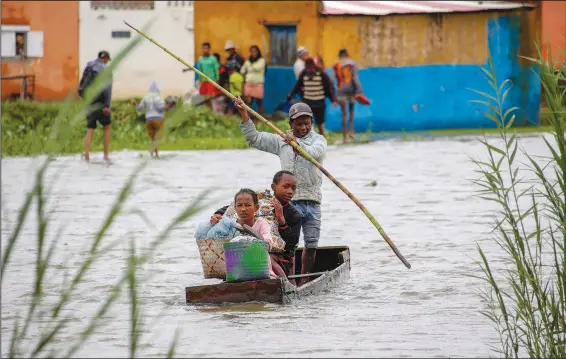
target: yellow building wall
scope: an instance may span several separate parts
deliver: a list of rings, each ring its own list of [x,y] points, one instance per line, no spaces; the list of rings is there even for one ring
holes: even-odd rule
[[[537,46],[540,46],[540,41],[543,29],[542,28],[542,10],[540,6],[537,6],[536,8],[530,11],[517,11],[514,13],[520,15],[521,21],[520,35],[521,39],[520,48],[519,52],[521,56],[536,58],[539,56],[538,53]],[[521,57],[518,61],[522,64],[532,64],[532,61]]]
[[[194,10],[195,60],[200,56],[202,42],[210,42],[212,51],[221,54],[223,62],[226,57],[224,50],[224,45],[227,40],[231,40],[235,43],[238,52],[246,59],[249,55],[249,47],[254,44],[259,46],[265,58],[269,60],[269,31],[265,24],[286,23],[297,23],[297,46],[306,46],[312,54],[317,52],[319,44],[318,28],[319,24],[318,10],[321,3],[317,1],[232,1],[194,1]]]
[[[321,18],[319,31],[321,44],[319,51],[324,60],[326,67],[331,67],[333,63],[337,60],[339,50],[343,48],[347,49],[351,58],[361,66],[365,63],[362,58],[362,43],[363,39],[360,35],[359,28],[360,24],[370,22],[369,17],[361,16],[326,16]]]
[[[489,56],[487,27],[488,19],[506,15],[519,15],[521,20],[521,56],[536,56],[535,41],[541,30],[541,8],[529,11],[523,10],[501,12],[393,15],[380,17],[366,16],[319,16],[323,4],[319,1],[232,1],[196,1],[194,26],[195,38],[195,57],[199,56],[202,42],[211,42],[212,51],[221,53],[223,61],[226,56],[223,47],[226,40],[234,41],[240,54],[246,59],[250,45],[259,45],[265,57],[269,59],[269,31],[265,25],[269,23],[297,23],[297,46],[307,46],[312,56],[318,55],[323,57],[326,67],[330,67],[337,59],[339,49],[348,48],[351,57],[362,67],[381,66],[399,67],[438,64],[485,64]]]
[[[432,64],[485,64],[488,58],[487,22],[491,18],[503,15],[521,15],[521,52],[528,56],[533,54],[535,38],[540,29],[540,10],[527,11],[476,13],[460,14],[456,13],[442,14],[395,15],[377,18],[368,16],[329,16],[321,19],[322,56],[327,64],[336,60],[339,48],[348,48],[351,57],[359,63],[361,67],[380,66],[391,66],[396,67]]]

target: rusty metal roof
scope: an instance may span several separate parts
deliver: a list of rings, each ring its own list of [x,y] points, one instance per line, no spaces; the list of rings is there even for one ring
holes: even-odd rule
[[[322,14],[327,15],[367,15],[380,16],[392,14],[438,13],[461,12],[472,12],[492,10],[511,10],[525,7],[530,9],[533,5],[523,2],[499,1],[323,1],[323,9]]]

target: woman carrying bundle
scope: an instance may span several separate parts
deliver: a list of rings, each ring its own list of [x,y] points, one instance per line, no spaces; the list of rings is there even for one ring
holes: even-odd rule
[[[198,226],[195,236],[197,240],[208,238],[233,238],[237,236],[247,234],[244,225],[250,228],[253,235],[268,243],[271,249],[271,235],[269,223],[263,218],[256,218],[257,211],[259,210],[259,200],[257,194],[253,190],[244,188],[237,192],[234,198],[234,207],[238,217],[237,221],[229,217],[220,217],[214,214],[208,222],[202,223]],[[270,258],[268,264],[271,278],[274,278],[285,274],[279,265]]]

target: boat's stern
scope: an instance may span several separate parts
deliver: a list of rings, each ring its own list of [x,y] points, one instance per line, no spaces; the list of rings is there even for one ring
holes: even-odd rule
[[[216,284],[188,287],[186,287],[186,300],[187,304],[202,303],[226,303],[224,302],[237,303],[255,301],[278,303],[284,303],[284,293],[281,279],[271,279],[267,280],[227,283],[225,282]]]

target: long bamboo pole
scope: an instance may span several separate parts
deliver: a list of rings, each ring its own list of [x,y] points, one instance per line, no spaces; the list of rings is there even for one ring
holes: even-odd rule
[[[325,176],[345,193],[362,211],[368,218],[397,256],[407,268],[411,268],[410,264],[403,256],[375,218],[371,214],[363,204],[344,186],[337,180],[317,161],[305,151],[294,141],[290,141],[290,145],[302,156],[318,168]],[[131,25],[124,21],[125,24],[134,30],[139,34],[160,48],[178,61],[192,70],[211,83],[215,87],[232,100],[235,96],[212,80],[193,66],[174,54],[169,50]],[[267,125],[279,135],[283,138],[287,136],[275,126],[251,108],[244,103],[245,109],[259,120]]]

